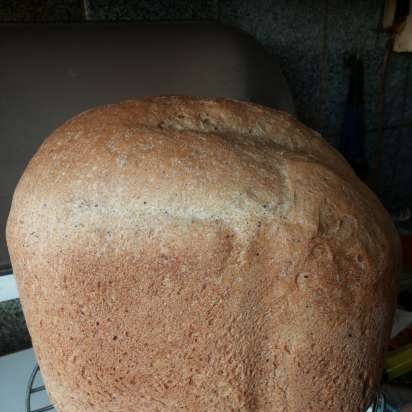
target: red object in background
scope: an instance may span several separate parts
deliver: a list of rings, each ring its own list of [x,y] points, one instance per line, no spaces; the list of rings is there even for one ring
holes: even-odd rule
[[[390,351],[401,348],[401,347],[410,343],[412,343],[412,325],[410,325],[410,326],[402,330],[400,333],[390,340],[388,347],[389,352]]]
[[[403,259],[403,269],[404,271],[408,271],[412,270],[412,235],[401,235],[401,240]]]

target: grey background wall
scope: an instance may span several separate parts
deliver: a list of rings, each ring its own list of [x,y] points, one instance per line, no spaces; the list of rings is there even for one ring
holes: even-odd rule
[[[383,0],[342,1],[336,0],[218,0],[130,0],[0,0],[0,21],[41,22],[51,21],[64,22],[90,20],[96,21],[105,20],[115,21],[128,20],[142,21],[165,20],[215,20],[235,26],[248,32],[267,48],[270,54],[279,58],[284,72],[289,81],[296,104],[298,117],[309,126],[319,131],[334,145],[338,145],[343,123],[344,109],[348,86],[349,72],[344,61],[350,53],[358,53],[365,63],[365,96],[366,149],[369,162],[373,160],[378,136],[380,81],[388,35],[378,31],[382,8]],[[412,205],[412,114],[412,55],[396,54],[390,60],[386,85],[384,127],[385,137],[383,162],[378,191],[381,198],[388,208]],[[0,305],[0,354],[15,350],[30,343],[17,301]]]
[[[296,104],[298,117],[306,124],[321,132],[332,144],[337,145],[342,128],[349,73],[344,61],[351,52],[359,53],[365,64],[366,149],[369,162],[373,159],[378,132],[379,118],[378,108],[380,80],[388,35],[379,31],[383,0],[218,0],[59,0],[0,0],[0,21],[59,21],[108,20],[112,21],[195,20],[217,20],[243,29],[256,38],[273,55],[279,57],[285,74],[290,83]],[[412,203],[412,147],[412,103],[411,54],[394,54],[389,64],[386,91],[385,135],[384,156],[378,192],[387,207],[407,206]]]

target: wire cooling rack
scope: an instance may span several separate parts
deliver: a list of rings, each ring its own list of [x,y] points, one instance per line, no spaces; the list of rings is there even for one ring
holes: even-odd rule
[[[43,406],[37,407],[35,408],[31,405],[36,402],[33,402],[33,395],[36,394],[42,393],[46,394],[45,387],[44,385],[35,386],[35,382],[36,378],[41,376],[39,366],[36,364],[29,378],[26,390],[26,412],[38,412],[55,411],[54,406],[49,403]],[[46,395],[42,397],[48,399]],[[41,379],[36,379],[39,380]]]

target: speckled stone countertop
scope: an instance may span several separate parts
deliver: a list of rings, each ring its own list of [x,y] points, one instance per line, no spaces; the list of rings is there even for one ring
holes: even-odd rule
[[[31,346],[31,341],[22,310],[19,299],[5,301],[0,303],[0,356],[20,350],[25,349]]]

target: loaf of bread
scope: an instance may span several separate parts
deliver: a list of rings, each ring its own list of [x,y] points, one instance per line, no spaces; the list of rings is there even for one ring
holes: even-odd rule
[[[26,319],[48,391],[59,412],[327,412],[364,412],[373,397],[380,378],[382,359],[394,312],[400,256],[397,234],[385,210],[367,187],[357,179],[344,159],[317,134],[287,114],[245,102],[178,97],[157,97],[94,108],[69,120],[48,137],[30,162],[15,192],[7,227],[7,241]]]

